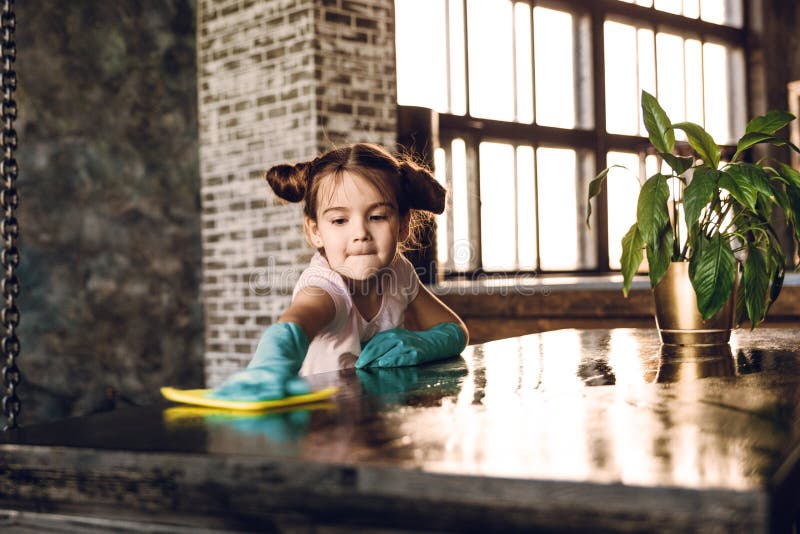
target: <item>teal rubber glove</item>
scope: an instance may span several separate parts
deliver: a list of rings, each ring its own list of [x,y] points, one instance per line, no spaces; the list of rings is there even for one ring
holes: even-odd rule
[[[426,331],[411,331],[403,329],[396,329],[386,330],[378,333],[366,343],[355,365],[357,369],[368,367],[394,367],[409,366],[447,358],[460,353],[466,347],[466,337],[463,331],[456,323],[446,322],[437,325]]]
[[[262,335],[254,355],[247,368],[235,373],[226,379],[223,384],[208,394],[211,398],[236,401],[256,401],[281,399],[287,396],[303,394],[310,392],[308,384],[297,375],[309,346],[309,341],[299,325],[289,322],[278,322],[267,328]]]

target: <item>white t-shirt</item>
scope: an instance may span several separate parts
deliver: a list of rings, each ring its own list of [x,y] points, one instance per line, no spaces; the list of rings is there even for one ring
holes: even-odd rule
[[[299,374],[306,375],[352,367],[361,351],[361,345],[378,332],[404,326],[404,313],[408,305],[417,296],[420,280],[412,264],[399,252],[389,266],[381,271],[381,305],[376,315],[367,322],[354,304],[346,283],[340,275],[331,269],[326,258],[318,252],[312,258],[309,266],[301,275],[293,291],[293,300],[302,288],[311,286],[320,288],[330,295],[335,305],[335,318],[311,342]]]

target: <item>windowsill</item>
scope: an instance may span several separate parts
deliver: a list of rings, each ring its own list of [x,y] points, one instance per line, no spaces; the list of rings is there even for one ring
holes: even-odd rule
[[[444,281],[428,287],[435,295],[464,294],[468,293],[475,295],[505,294],[516,293],[523,295],[547,295],[554,292],[565,291],[600,290],[621,290],[623,281],[622,274],[602,275],[558,276],[550,277],[531,275],[526,275],[519,277],[497,278],[490,278],[472,281],[463,280]],[[631,290],[650,290],[650,284],[647,275],[636,275],[631,285]],[[793,272],[785,274],[784,287],[800,286],[800,272]]]

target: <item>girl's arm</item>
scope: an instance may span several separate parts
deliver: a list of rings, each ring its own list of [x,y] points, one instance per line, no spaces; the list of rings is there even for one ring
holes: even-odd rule
[[[327,292],[318,287],[308,286],[301,289],[295,297],[290,306],[279,318],[278,322],[292,322],[299,325],[310,342],[315,338],[317,334],[333,321],[336,312],[333,299]]]
[[[462,320],[455,313],[436,297],[425,286],[420,285],[418,294],[406,309],[406,327],[387,330],[375,334],[364,347],[355,364],[357,369],[368,367],[397,367],[415,365],[447,358],[460,353],[468,343],[468,331]],[[412,332],[406,328],[412,328],[417,330]]]
[[[420,284],[418,294],[410,304],[406,310],[406,324],[410,330],[428,330],[434,326],[441,323],[450,322],[454,323],[460,327],[469,343],[469,334],[466,326],[458,315],[433,294],[422,284]]]
[[[313,287],[305,287],[297,294],[289,308],[280,318],[278,322],[271,325],[263,332],[253,357],[246,368],[228,377],[222,385],[211,392],[210,397],[218,399],[244,401],[273,400],[309,392],[309,386],[304,380],[297,376],[307,352],[310,342],[335,316],[335,307],[332,298],[323,290]]]

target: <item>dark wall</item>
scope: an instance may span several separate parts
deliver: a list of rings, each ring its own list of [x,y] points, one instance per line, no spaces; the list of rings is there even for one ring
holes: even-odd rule
[[[768,67],[766,75],[770,89],[768,100],[773,108],[784,109],[788,107],[786,84],[791,81],[800,80],[800,38],[797,25],[800,21],[800,3],[781,0],[770,0],[771,11],[765,21],[765,51],[768,58]]]
[[[109,387],[117,392],[117,402],[147,403],[157,398],[159,385],[199,386],[202,382],[202,322],[199,288],[201,266],[195,40],[195,9],[194,0],[26,0],[17,4],[20,191],[21,313],[22,424],[109,408]]]
[[[791,2],[784,0],[748,0],[751,20],[751,31],[749,37],[751,53],[749,61],[750,79],[751,115],[761,114],[771,109],[787,109],[787,83],[794,80],[800,80],[800,37],[797,31],[797,25],[800,21],[800,2]]]

